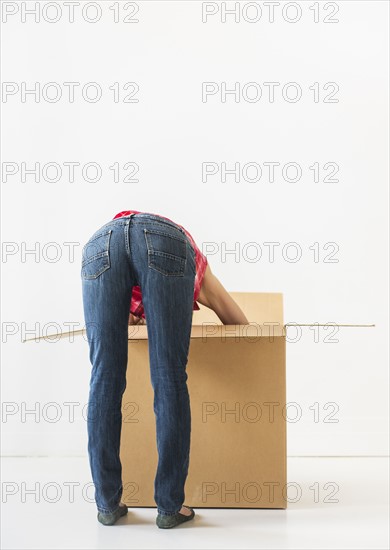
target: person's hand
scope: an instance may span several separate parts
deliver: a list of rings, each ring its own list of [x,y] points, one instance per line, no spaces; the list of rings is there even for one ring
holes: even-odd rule
[[[136,324],[142,325],[146,324],[145,319],[141,317],[138,317],[130,313],[129,320],[128,324],[131,325],[138,325]]]

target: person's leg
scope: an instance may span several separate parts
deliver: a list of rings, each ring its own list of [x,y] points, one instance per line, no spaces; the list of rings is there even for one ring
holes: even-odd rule
[[[84,314],[89,347],[89,356],[92,367],[90,383],[87,424],[88,434],[88,449],[91,471],[95,489],[95,499],[99,513],[108,514],[118,512],[118,508],[123,491],[119,453],[122,418],[121,408],[122,396],[126,386],[126,373],[128,354],[128,322],[131,296],[134,280],[129,259],[127,233],[130,218],[122,218],[104,226],[94,233],[83,249],[81,277]]]
[[[154,408],[156,423],[157,446],[159,459],[155,480],[155,489],[154,496],[159,514],[166,515],[173,515],[181,511],[185,496],[184,487],[188,472],[189,462],[191,419],[186,367],[188,359],[192,321],[195,274],[196,270],[195,253],[184,232],[173,225],[150,217],[137,215],[131,222],[130,229],[131,255],[135,272],[141,286],[147,326],[150,364],[151,380],[154,391]]]

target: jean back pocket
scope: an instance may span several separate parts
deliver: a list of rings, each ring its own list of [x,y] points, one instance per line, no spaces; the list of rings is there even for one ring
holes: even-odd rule
[[[144,231],[148,254],[148,267],[166,276],[184,276],[187,257],[187,242],[184,235],[180,234],[180,236],[163,230],[145,228]]]
[[[112,229],[110,229],[98,234],[94,234],[89,240],[83,248],[82,253],[82,262],[81,277],[85,280],[98,278],[102,273],[111,267],[110,258],[110,252],[109,248],[110,244],[110,238],[112,233]]]

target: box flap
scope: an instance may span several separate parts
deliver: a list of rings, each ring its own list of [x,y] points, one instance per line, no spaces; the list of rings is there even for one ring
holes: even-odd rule
[[[286,336],[288,326],[327,326],[332,325],[348,327],[374,327],[376,324],[366,324],[310,323],[283,323],[283,293],[233,292],[229,293],[242,309],[249,321],[250,325],[223,325],[215,312],[208,308],[199,304],[200,309],[193,312],[191,338],[245,338]],[[75,336],[82,335],[87,342],[86,330],[84,329],[65,332],[60,332],[25,339],[21,342],[45,340],[52,341],[67,337],[71,339]],[[147,340],[147,325],[128,325],[128,340]]]
[[[285,336],[285,330],[284,326],[278,323],[262,324],[255,323],[244,325],[237,324],[233,325],[224,325],[214,322],[206,322],[201,325],[193,325],[191,331],[191,338],[202,339],[219,338],[223,341],[227,339],[245,339],[249,341],[253,341],[258,338],[266,337],[269,338]],[[134,326],[129,326],[129,340],[142,340],[147,339],[147,325]]]

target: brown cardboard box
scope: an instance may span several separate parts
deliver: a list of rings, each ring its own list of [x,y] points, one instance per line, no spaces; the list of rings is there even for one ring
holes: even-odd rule
[[[283,293],[230,292],[250,321],[249,325],[223,325],[213,311],[204,307],[194,312],[189,357],[187,368],[192,422],[189,473],[185,488],[185,504],[195,507],[252,508],[287,508],[286,425],[284,410],[286,402],[286,328],[288,324],[283,323]],[[147,334],[147,325],[141,326],[129,326],[127,384],[122,403],[123,418],[121,447],[122,475],[124,488],[122,501],[131,507],[156,507],[153,497],[157,457],[155,422],[153,406],[153,390],[151,386]],[[25,339],[23,341],[53,340],[71,336],[84,335],[86,343],[86,328]],[[371,325],[336,324],[338,326],[361,327],[375,327]],[[314,326],[310,324],[292,323],[299,326]]]
[[[286,401],[286,361],[282,293],[239,293],[231,292],[232,296],[243,309],[251,325],[223,325],[214,312],[204,307],[194,312],[189,357],[187,368],[192,422],[189,472],[185,488],[185,504],[196,507],[259,508],[287,508],[285,495],[287,479],[286,462],[286,422],[283,414]],[[122,476],[124,487],[122,501],[131,507],[156,506],[153,496],[157,459],[155,420],[153,408],[153,391],[150,380],[147,334],[147,326],[131,326],[129,330],[129,346],[127,384],[122,403],[123,417],[121,447]]]

